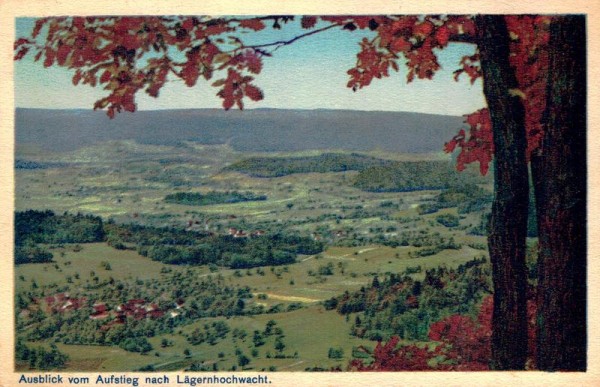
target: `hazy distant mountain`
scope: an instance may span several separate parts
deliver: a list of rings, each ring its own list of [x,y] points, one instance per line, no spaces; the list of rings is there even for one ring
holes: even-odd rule
[[[462,117],[403,112],[375,112],[336,110],[295,110],[261,109],[241,111],[236,110],[228,112],[218,109],[141,111],[131,114],[124,112],[111,121],[104,112],[87,110],[51,110],[18,108],[16,112],[16,145],[36,145],[51,151],[68,151],[106,141],[131,139],[144,144],[174,145],[182,141],[193,141],[205,144],[217,144],[228,143],[238,151],[296,151],[314,149],[344,149],[356,151],[382,150],[409,153],[420,153],[441,151],[444,143],[454,136],[462,125]]]

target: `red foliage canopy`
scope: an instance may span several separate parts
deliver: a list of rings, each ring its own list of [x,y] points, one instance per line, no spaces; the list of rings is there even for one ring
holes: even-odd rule
[[[109,94],[95,103],[94,109],[106,109],[110,117],[123,110],[132,112],[136,110],[135,95],[142,90],[155,98],[171,76],[183,80],[188,87],[194,86],[200,77],[211,81],[215,72],[223,70],[227,76],[214,82],[213,86],[220,88],[217,94],[223,101],[223,107],[229,110],[234,104],[243,109],[243,97],[256,101],[262,99],[262,91],[251,83],[255,79],[249,74],[259,74],[262,68],[261,57],[269,54],[259,48],[248,47],[235,35],[236,31],[258,31],[265,28],[265,21],[269,19],[277,23],[282,17],[271,17],[248,19],[216,19],[204,17],[62,17],[58,18],[45,18],[37,20],[30,38],[21,38],[15,42],[15,60],[21,59],[31,50],[35,51],[35,61],[43,59],[43,66],[59,65],[74,70],[73,84],[102,85]],[[38,44],[35,38],[46,28],[43,44]]]
[[[442,49],[452,42],[476,43],[479,35],[471,16],[430,16],[425,17],[411,16],[392,16],[333,18],[333,21],[344,23],[346,29],[369,28],[378,32],[372,40],[364,39],[361,43],[356,66],[348,71],[350,78],[348,86],[355,90],[369,85],[374,78],[381,78],[389,75],[389,67],[398,72],[398,59],[403,55],[408,70],[407,81],[411,82],[416,77],[423,79],[431,79],[440,66],[437,60],[436,49]],[[510,64],[514,67],[520,88],[509,91],[523,98],[526,115],[525,120],[528,139],[527,157],[538,148],[542,137],[542,127],[541,120],[545,105],[545,91],[548,66],[548,55],[546,49],[549,37],[550,16],[513,15],[505,16],[511,39],[510,48]],[[457,146],[462,148],[457,160],[457,168],[462,171],[467,163],[479,162],[481,174],[486,174],[493,156],[492,126],[488,110],[484,108],[466,116],[465,121],[470,129],[468,134],[462,129],[445,147],[446,152],[453,152]],[[470,56],[464,56],[459,63],[460,68],[455,71],[455,79],[465,73],[472,83],[481,76],[478,52]]]

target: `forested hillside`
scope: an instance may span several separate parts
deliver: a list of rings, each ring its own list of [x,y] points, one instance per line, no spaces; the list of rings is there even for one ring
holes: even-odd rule
[[[370,167],[390,165],[394,162],[390,160],[381,159],[354,153],[350,154],[336,153],[325,153],[318,156],[298,157],[255,157],[246,159],[235,163],[225,168],[226,171],[234,171],[244,173],[253,177],[278,177],[300,173],[320,173],[350,171],[360,171]]]
[[[439,161],[416,161],[414,162],[394,162],[386,165],[369,167],[361,171],[355,179],[354,186],[367,191],[380,192],[403,192],[410,191],[443,189],[460,184],[471,183],[481,183],[485,181],[485,178],[468,172],[458,172],[451,162]]]

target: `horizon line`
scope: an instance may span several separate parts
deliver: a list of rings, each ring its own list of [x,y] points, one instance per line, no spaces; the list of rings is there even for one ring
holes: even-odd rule
[[[415,111],[391,110],[367,110],[355,109],[333,108],[286,108],[266,107],[238,109],[225,110],[222,108],[214,108],[168,108],[146,109],[141,109],[134,112],[125,112],[118,113],[114,116],[116,117],[121,114],[131,114],[145,112],[170,111],[205,111],[209,110],[214,111],[221,111],[225,113],[234,112],[269,110],[288,111],[336,111],[378,113],[407,113],[429,115],[442,116],[463,117],[465,114],[453,114],[435,113]],[[15,106],[15,110],[37,110],[60,111],[78,111],[101,112],[106,112],[103,110],[95,110],[92,108],[62,108],[40,107],[31,107]]]

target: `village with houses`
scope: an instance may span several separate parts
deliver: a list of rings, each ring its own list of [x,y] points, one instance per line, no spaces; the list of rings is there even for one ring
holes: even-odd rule
[[[108,327],[113,324],[124,324],[127,318],[132,318],[137,320],[148,319],[154,319],[162,317],[166,315],[172,318],[179,316],[185,303],[184,299],[178,299],[172,303],[172,308],[168,309],[161,309],[157,303],[148,301],[144,299],[130,299],[123,303],[115,305],[110,305],[105,302],[99,300],[91,301],[86,297],[77,298],[69,296],[69,293],[57,293],[43,298],[43,302],[39,299],[34,299],[33,302],[43,308],[46,313],[54,314],[58,314],[85,309],[90,311],[89,319],[94,320],[108,321],[104,327]]]

